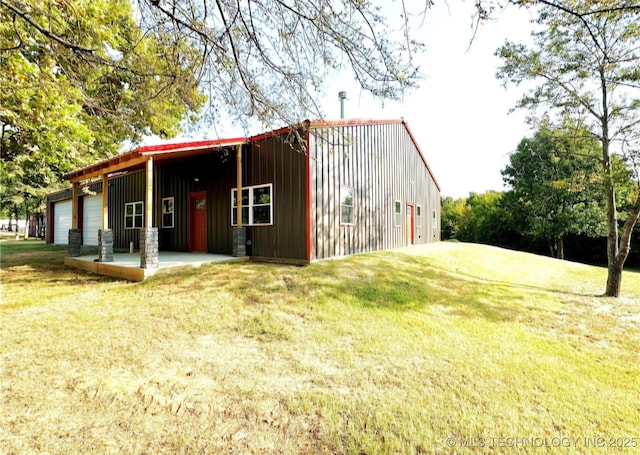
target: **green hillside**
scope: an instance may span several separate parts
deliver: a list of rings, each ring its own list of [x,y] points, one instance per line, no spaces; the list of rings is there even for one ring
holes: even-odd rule
[[[157,276],[142,283],[123,282],[77,272],[62,265],[63,250],[5,241],[1,247],[0,360],[0,445],[5,453],[346,453],[350,454],[505,453],[637,453],[640,445],[640,273],[625,272],[621,299],[601,298],[606,276],[604,269],[485,246],[450,242],[320,262],[304,267],[249,263],[210,265],[169,276]]]

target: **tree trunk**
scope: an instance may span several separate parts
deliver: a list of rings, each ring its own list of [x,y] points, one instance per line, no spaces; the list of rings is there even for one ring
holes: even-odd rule
[[[563,236],[559,236],[556,240],[556,255],[557,259],[565,260],[564,259],[564,251]]]
[[[29,237],[29,216],[28,213],[25,217],[24,237],[24,240],[27,240]]]
[[[623,226],[620,241],[619,250],[613,263],[608,265],[608,275],[605,293],[606,296],[618,297],[621,289],[622,273],[624,265],[630,250],[630,243],[633,230],[640,216],[640,196],[639,194]]]
[[[551,239],[552,238],[547,238],[547,242],[549,250],[550,256],[551,257],[556,257],[556,256],[553,243]]]

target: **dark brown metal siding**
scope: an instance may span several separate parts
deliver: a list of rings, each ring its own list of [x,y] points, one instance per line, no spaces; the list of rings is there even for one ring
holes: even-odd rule
[[[421,228],[417,229],[417,218],[414,242],[418,244],[439,240],[439,227],[440,196],[436,185],[421,158],[403,123],[392,123],[319,128],[313,129],[310,136],[312,203],[312,224],[313,246],[312,259],[318,259],[400,247],[410,244],[411,238],[405,213],[408,204],[421,207]],[[340,185],[354,187],[354,200],[355,224],[351,226],[340,224]],[[394,204],[397,199],[402,204],[400,226],[396,226],[394,220]],[[436,219],[432,217],[432,210],[436,210]]]
[[[230,189],[234,184],[236,159],[234,150],[220,150],[207,155],[176,162],[172,162],[158,165],[156,169],[156,201],[154,226],[159,227],[160,250],[189,251],[190,219],[190,194],[199,191],[207,191],[207,249],[209,253],[222,254],[232,254],[232,230],[230,218]],[[162,228],[161,209],[162,199],[166,197],[174,197],[174,228]]]
[[[145,186],[146,176],[145,172],[137,172],[113,178],[109,180],[109,192],[108,196],[109,204],[108,210],[109,226],[113,231],[114,237],[114,248],[119,249],[129,249],[130,242],[134,242],[134,248],[139,249],[139,229],[125,229],[124,224],[125,204],[133,202],[145,201]]]
[[[247,238],[251,240],[251,252],[252,256],[285,259],[306,260],[306,167],[307,157],[301,146],[287,141],[285,136],[268,137],[252,144],[248,152],[243,157],[243,185],[248,186],[273,183],[273,226],[263,226],[247,227]],[[237,183],[234,178],[233,185]]]

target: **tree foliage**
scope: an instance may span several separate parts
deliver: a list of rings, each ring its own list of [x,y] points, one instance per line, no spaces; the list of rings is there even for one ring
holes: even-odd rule
[[[629,252],[631,235],[640,213],[640,180],[629,203],[629,208],[619,233],[616,188],[612,155],[620,152],[630,170],[637,169],[640,158],[640,12],[637,1],[624,2],[629,8],[617,9],[623,2],[602,4],[606,11],[594,11],[592,2],[571,3],[571,11],[548,7],[541,8],[536,22],[541,28],[533,34],[535,45],[532,49],[524,45],[506,42],[497,52],[504,62],[497,75],[506,83],[518,84],[526,80],[535,82],[536,86],[525,94],[517,107],[530,109],[535,115],[532,119],[554,120],[570,118],[600,141],[600,173],[605,195],[608,241],[608,276],[605,294],[612,296],[619,296],[623,266]]]
[[[176,40],[186,39],[201,52],[201,85],[209,97],[206,117],[216,119],[224,111],[241,123],[252,117],[268,125],[274,122],[295,123],[310,115],[322,116],[318,101],[328,78],[335,75],[336,71],[345,68],[351,72],[362,88],[382,99],[399,99],[407,88],[415,87],[420,76],[412,58],[423,46],[411,37],[412,12],[405,10],[405,2],[387,5],[387,10],[396,11],[400,20],[396,25],[405,32],[397,36],[390,29],[391,17],[383,14],[381,7],[368,0],[319,0],[311,2],[304,0],[268,0],[241,2],[234,0],[137,0],[143,28],[150,30],[164,29]],[[423,13],[428,6],[427,2],[413,6],[415,14]]]
[[[160,30],[144,31],[135,21],[129,0],[80,0],[74,1],[0,0],[0,156],[2,160],[0,179],[3,208],[13,211],[35,210],[42,207],[45,193],[60,182],[64,174],[79,166],[116,153],[123,140],[136,140],[148,133],[168,137],[178,133],[181,119],[199,108],[205,99],[198,92],[197,80],[193,74],[200,62],[198,53],[185,42],[176,41]]]
[[[604,202],[604,193],[599,172],[599,144],[592,136],[581,130],[551,130],[544,127],[531,138],[524,138],[510,157],[510,163],[502,171],[504,181],[511,189],[506,200],[514,217],[523,219],[522,232],[548,241],[556,257],[564,259],[563,238],[569,234],[582,234],[592,237],[604,236],[606,232]]]
[[[441,201],[441,230],[443,239],[451,239],[514,248],[518,245],[518,234],[513,228],[512,215],[503,204],[504,193],[495,191],[488,191],[484,193],[471,193],[467,198],[454,199],[448,196],[444,196]]]

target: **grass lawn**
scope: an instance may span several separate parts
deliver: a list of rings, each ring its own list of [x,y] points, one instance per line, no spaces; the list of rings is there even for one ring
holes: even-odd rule
[[[485,246],[449,242],[326,261],[304,267],[243,263],[210,265],[133,284],[67,269],[62,262],[65,250],[34,241],[1,243],[0,364],[0,446],[2,453],[289,453],[293,454],[586,453],[640,453],[640,273],[625,272],[621,299],[601,298],[606,276],[604,269]]]

